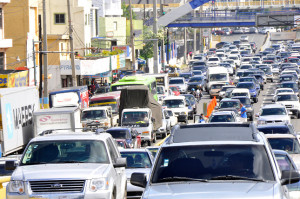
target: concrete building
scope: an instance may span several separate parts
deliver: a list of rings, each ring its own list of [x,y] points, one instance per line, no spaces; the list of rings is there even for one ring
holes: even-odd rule
[[[23,1],[15,0],[0,0],[0,2],[11,2],[2,8],[5,14],[4,21],[5,26],[5,30],[4,34],[5,38],[12,38],[13,44],[6,52],[7,64],[4,69],[15,69],[21,67],[33,68],[34,64],[33,59],[33,40],[38,42],[38,27],[37,12],[38,4],[37,0],[21,0]],[[38,50],[38,44],[35,44],[35,49]]]
[[[73,30],[74,46],[74,50],[81,55],[85,55],[90,53],[91,42],[92,32],[93,32],[91,22],[93,18],[91,17],[92,5],[92,0],[70,0],[70,5],[71,15]],[[64,35],[68,34],[68,14],[67,1],[57,0],[46,0],[47,29],[47,35]],[[42,17],[43,14],[42,5],[42,0],[39,0],[39,13]]]
[[[97,16],[100,17],[120,17],[123,15],[123,11],[121,8],[121,0],[93,0],[93,4],[96,8],[97,6]]]

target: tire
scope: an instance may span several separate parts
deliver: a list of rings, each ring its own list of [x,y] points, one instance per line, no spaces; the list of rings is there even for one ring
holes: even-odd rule
[[[161,134],[161,138],[164,139],[167,135],[167,127],[165,132]]]
[[[150,146],[151,146],[151,141],[149,141],[151,140],[147,141],[147,145]]]
[[[253,116],[252,114],[249,118],[250,121],[253,121]]]
[[[116,192],[114,188],[114,191],[113,191],[111,199],[116,199]]]
[[[298,111],[297,116],[298,119],[300,119],[300,111]]]

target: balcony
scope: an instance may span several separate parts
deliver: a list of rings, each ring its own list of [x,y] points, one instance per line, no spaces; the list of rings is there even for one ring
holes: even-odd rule
[[[12,39],[2,39],[4,40],[0,40],[0,48],[11,48],[13,45]]]

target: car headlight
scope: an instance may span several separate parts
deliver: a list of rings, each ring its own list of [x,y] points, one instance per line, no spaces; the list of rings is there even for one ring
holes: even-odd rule
[[[17,181],[17,180],[15,181],[13,180],[9,182],[9,192],[14,193],[16,193],[23,194],[25,190],[24,186],[24,182],[22,181]]]
[[[180,115],[187,115],[187,112],[181,112]]]
[[[104,190],[108,189],[109,185],[109,183],[107,179],[105,178],[96,178],[98,179],[93,179],[90,181],[90,185],[89,187],[90,191],[95,192],[100,190]]]
[[[262,120],[258,120],[257,123],[259,125],[266,124],[266,121]]]

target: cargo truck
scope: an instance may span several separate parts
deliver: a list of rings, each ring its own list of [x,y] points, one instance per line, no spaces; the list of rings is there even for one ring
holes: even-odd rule
[[[19,87],[17,88],[4,88],[0,89],[0,128],[0,148],[1,150],[0,155],[5,156],[23,149],[27,144],[34,136],[33,129],[33,112],[39,109],[39,100],[38,91],[37,87]]]
[[[136,129],[141,136],[143,143],[147,143],[150,147],[152,141],[154,144],[156,140],[156,134],[158,133],[158,129],[162,126],[162,107],[154,98],[147,86],[131,86],[122,89],[121,94],[120,101],[119,114],[119,120],[120,126],[132,127]]]

